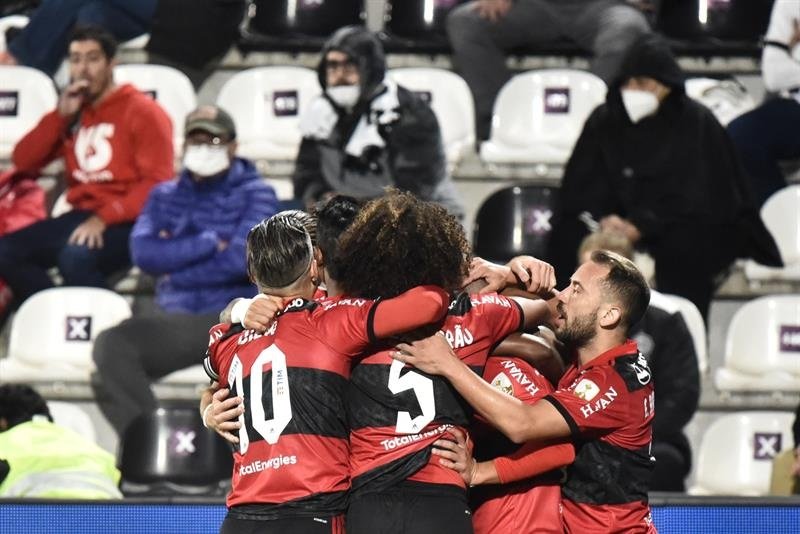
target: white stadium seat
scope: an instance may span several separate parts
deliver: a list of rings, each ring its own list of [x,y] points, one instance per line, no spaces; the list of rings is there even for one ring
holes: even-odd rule
[[[698,361],[699,369],[702,375],[708,370],[708,348],[706,327],[702,316],[695,304],[683,297],[675,295],[662,293],[654,290],[651,293],[651,305],[665,310],[671,313],[680,312],[692,337]]]
[[[22,303],[12,320],[7,357],[0,360],[0,382],[87,381],[94,365],[91,355],[93,343],[100,332],[131,316],[131,310],[126,300],[115,292],[106,289],[83,287],[55,287],[36,293]]]
[[[773,459],[779,453],[793,447],[793,439],[791,431],[794,414],[787,412],[754,411],[723,414],[709,426],[701,439],[694,487],[690,488],[689,493],[696,495],[725,495],[758,496],[766,495],[769,490]]]
[[[19,66],[0,66],[0,160],[9,159],[16,143],[30,130],[35,126],[44,114],[56,108],[57,96],[53,81],[40,71],[29,67]]]
[[[249,68],[236,74],[223,85],[217,99],[217,104],[230,113],[237,126],[238,155],[253,160],[282,161],[294,161],[301,141],[299,125],[299,116],[312,99],[321,93],[316,71],[301,67],[276,67]]]
[[[181,151],[184,135],[183,129],[186,115],[198,106],[195,92],[190,80],[185,74],[174,68],[162,65],[140,64],[125,64],[114,67],[114,78],[117,83],[130,83],[143,92],[150,94],[164,109],[172,121],[176,154]]]
[[[6,33],[9,29],[14,28],[23,29],[29,22],[29,17],[22,15],[12,15],[0,18],[0,52],[7,51]]]
[[[604,102],[607,89],[605,83],[595,75],[585,71],[565,69],[545,69],[516,75],[501,89],[493,109],[491,137],[481,145],[480,155],[482,160],[490,164],[540,164],[563,165],[567,161],[588,117],[596,106]]]
[[[800,185],[790,185],[774,193],[761,208],[762,219],[778,245],[784,264],[784,268],[777,268],[769,267],[758,264],[752,260],[747,260],[745,264],[745,276],[753,284],[771,280],[800,281]]]
[[[437,117],[442,134],[445,152],[449,166],[456,166],[467,152],[474,149],[475,136],[474,104],[470,90],[463,78],[449,70],[433,68],[398,68],[389,70],[389,76],[398,84],[418,94],[428,101]]]
[[[717,388],[724,391],[800,391],[800,295],[777,295],[758,298],[746,303],[735,313],[728,330],[725,346],[724,366],[717,370],[715,378]]]
[[[752,96],[747,92],[746,88],[733,79],[722,80],[710,78],[690,78],[685,81],[685,89],[687,96],[702,103],[711,110],[718,120],[724,126],[739,116],[755,108],[756,103]]]
[[[92,442],[97,443],[97,436],[95,427],[89,415],[76,404],[62,401],[56,401],[48,400],[47,404],[54,423],[70,429]]]

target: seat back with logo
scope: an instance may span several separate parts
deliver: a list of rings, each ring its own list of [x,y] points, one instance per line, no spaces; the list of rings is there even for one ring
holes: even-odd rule
[[[722,125],[725,126],[739,116],[755,108],[756,102],[744,86],[737,81],[732,79],[721,80],[710,78],[691,78],[686,80],[685,85],[686,94],[691,98],[700,102],[711,110]]]
[[[255,0],[252,4],[255,8],[249,23],[250,30],[269,35],[298,34],[327,37],[342,26],[361,24],[365,16],[364,0]]]
[[[441,131],[446,156],[449,164],[456,165],[467,151],[471,150],[475,141],[474,105],[471,93],[465,81],[458,75],[448,70],[432,68],[400,68],[389,70],[390,77],[400,85],[414,92],[429,103],[437,117]]]
[[[40,71],[29,67],[19,66],[0,66],[0,159],[8,160],[17,142],[38,123],[44,114],[53,110],[57,102],[57,95],[52,80]]]
[[[728,330],[725,346],[724,367],[717,370],[716,377],[717,387],[721,389],[738,390],[800,390],[800,295],[776,295],[761,297],[748,302],[735,313]]]
[[[588,117],[596,106],[604,102],[607,89],[605,83],[598,77],[588,72],[568,69],[545,69],[516,75],[502,88],[494,104],[490,139],[481,145],[481,158],[488,163],[513,164],[534,164],[538,163],[563,165],[567,161]]]
[[[517,255],[528,254],[538,257],[544,257],[551,229],[552,206],[554,206],[557,189],[550,187],[531,185],[518,185],[499,190],[486,199],[479,209],[475,222],[473,239],[475,254],[486,259],[504,262]]]
[[[703,435],[698,456],[695,487],[690,489],[690,493],[695,494],[749,495],[753,496],[766,495],[769,490],[773,458],[781,452],[793,448],[793,439],[791,431],[794,414],[787,412],[752,411],[726,414],[721,416],[710,425]]]
[[[212,486],[231,477],[233,459],[229,448],[224,440],[211,430],[204,428],[196,407],[188,406],[162,407],[152,412],[142,414],[127,428],[120,442],[119,463],[122,474],[124,492],[128,483],[147,485],[168,484],[173,491],[191,493],[199,488]]]
[[[124,298],[110,290],[86,287],[55,287],[36,293],[22,303],[12,321],[8,351],[8,357],[0,360],[0,380],[8,382],[58,380],[87,380],[94,366],[91,355],[93,342],[100,332],[131,316],[130,306]]]
[[[760,265],[751,260],[746,261],[745,270],[746,277],[750,280],[765,280],[769,279],[786,280],[800,280],[800,185],[795,184],[786,187],[773,194],[761,208],[761,216],[765,224],[775,240],[784,263],[784,268],[772,268]]]
[[[316,72],[308,68],[296,67],[260,67],[241,71],[228,80],[221,89],[216,103],[229,112],[237,126],[238,154],[243,157],[256,160],[294,161],[301,139],[299,116],[305,109],[313,97],[321,93]]]
[[[150,95],[163,107],[172,122],[176,154],[181,151],[184,134],[183,129],[186,116],[197,106],[197,98],[190,80],[183,72],[169,66],[145,64],[126,64],[115,66],[114,71],[114,78],[117,83],[130,83],[141,91]]]

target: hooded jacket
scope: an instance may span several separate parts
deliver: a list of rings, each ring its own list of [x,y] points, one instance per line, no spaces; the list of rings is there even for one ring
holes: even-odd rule
[[[130,244],[133,263],[145,271],[157,276],[156,299],[161,308],[168,312],[205,313],[221,310],[232,298],[255,295],[255,288],[249,283],[246,268],[246,238],[250,228],[277,211],[277,201],[273,189],[263,181],[251,162],[236,157],[226,175],[197,182],[186,169],[175,179],[154,188],[131,233]]]
[[[447,170],[440,128],[436,117],[428,104],[412,92],[402,87],[397,87],[397,104],[391,111],[392,121],[379,121],[375,103],[390,90],[385,82],[386,65],[383,47],[375,35],[362,27],[350,26],[336,31],[323,47],[317,72],[323,92],[317,99],[326,101],[322,107],[313,101],[308,112],[320,115],[320,110],[333,109],[335,124],[328,135],[322,137],[305,134],[297,157],[293,178],[294,196],[307,204],[318,201],[329,191],[361,198],[373,198],[382,195],[387,187],[396,187],[410,192],[423,199],[441,203],[451,212],[460,216],[463,210]],[[360,77],[360,99],[350,113],[340,108],[327,96],[326,55],[333,50],[344,52],[356,63]],[[371,124],[377,124],[377,132],[385,146],[368,146],[358,157],[347,153],[345,149],[363,117]]]
[[[692,262],[698,276],[713,278],[738,257],[750,257],[765,265],[780,266],[782,262],[774,240],[764,225],[756,208],[742,167],[726,131],[707,108],[687,97],[684,90],[684,75],[665,43],[655,35],[642,35],[631,47],[622,65],[619,78],[610,86],[606,102],[595,109],[588,119],[566,167],[550,239],[549,257],[563,283],[574,272],[578,245],[588,231],[578,216],[587,211],[596,221],[613,213],[632,222],[643,235],[639,246],[649,251],[661,267],[669,269],[670,262]],[[620,88],[632,76],[646,76],[656,79],[671,89],[656,113],[635,124],[630,121],[622,102]]]

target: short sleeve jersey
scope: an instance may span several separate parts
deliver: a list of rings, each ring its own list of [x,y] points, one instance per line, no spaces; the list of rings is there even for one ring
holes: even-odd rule
[[[564,520],[570,532],[606,531],[611,526],[606,524],[609,511],[614,510],[615,526],[627,532],[647,531],[651,524],[647,495],[648,483],[654,460],[649,453],[652,436],[651,426],[654,413],[654,396],[651,373],[644,357],[639,353],[635,341],[629,341],[599,356],[583,366],[572,365],[559,382],[559,388],[546,398],[562,415],[570,427],[576,450],[575,462],[568,468],[567,480],[562,487]]]
[[[346,493],[350,485],[349,453],[345,398],[352,360],[370,343],[369,316],[374,304],[371,300],[340,298],[309,302],[299,298],[292,301],[264,335],[237,326],[217,325],[211,329],[209,349],[205,364],[208,374],[222,386],[231,388],[231,394],[244,396],[245,411],[240,417],[239,444],[234,453],[232,488],[227,500],[232,513],[241,513],[244,517],[275,518],[283,516],[342,512],[346,505]]]
[[[404,480],[427,483],[450,484],[464,487],[463,480],[456,472],[442,467],[431,456],[431,444],[453,426],[464,428],[469,424],[472,412],[468,405],[445,379],[417,371],[391,358],[392,347],[387,347],[359,361],[353,370],[348,398],[351,427],[350,441],[352,453],[353,493],[380,491]],[[475,295],[461,293],[452,300],[444,324],[441,329],[457,356],[480,375],[490,351],[509,334],[520,329],[523,317],[521,309],[514,301],[494,293]]]

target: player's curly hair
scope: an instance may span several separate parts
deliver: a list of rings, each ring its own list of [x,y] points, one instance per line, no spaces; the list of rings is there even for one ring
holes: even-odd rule
[[[419,285],[437,285],[449,291],[460,289],[471,259],[471,250],[460,223],[440,205],[420,200],[409,193],[392,190],[384,196],[367,203],[339,241],[339,251],[334,260],[337,264],[338,282],[345,295],[369,298],[390,298]]]
[[[31,386],[24,384],[4,384],[0,386],[0,417],[6,420],[9,428],[21,423],[31,420],[34,415],[41,415],[46,417],[52,422],[52,417],[45,399],[35,390]]]

